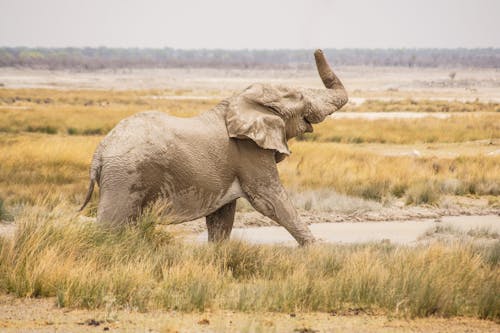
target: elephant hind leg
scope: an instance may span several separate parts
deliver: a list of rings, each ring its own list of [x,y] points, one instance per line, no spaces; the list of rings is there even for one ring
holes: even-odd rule
[[[97,222],[100,224],[112,227],[117,227],[125,225],[136,220],[141,212],[141,207],[137,199],[132,197],[127,193],[108,193],[104,191],[101,191],[97,215]]]
[[[223,206],[213,213],[207,216],[206,217],[206,222],[208,233],[208,242],[217,242],[227,240],[230,236],[232,229],[234,221],[235,212],[236,204],[236,200],[234,200]]]

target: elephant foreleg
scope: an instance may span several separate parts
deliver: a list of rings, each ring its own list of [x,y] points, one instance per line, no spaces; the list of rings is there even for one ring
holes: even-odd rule
[[[225,240],[229,238],[233,226],[235,213],[236,204],[236,200],[235,200],[223,206],[213,213],[207,216],[206,217],[206,222],[208,233],[208,241],[213,242],[217,242]]]
[[[314,242],[315,239],[308,227],[299,217],[297,212],[289,198],[285,190],[279,181],[275,179],[271,181],[262,181],[254,180],[250,186],[245,186],[244,190],[249,201],[256,210],[275,221],[286,229],[296,240],[301,245],[306,245]]]

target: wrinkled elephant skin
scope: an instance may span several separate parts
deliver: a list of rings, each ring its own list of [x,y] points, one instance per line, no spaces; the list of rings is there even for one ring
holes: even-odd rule
[[[347,103],[347,94],[342,84],[330,68],[322,52],[317,49],[315,56],[319,74],[327,89],[308,89],[255,83],[243,91],[223,101],[212,109],[192,118],[178,118],[154,111],[139,113],[123,120],[102,140],[93,156],[90,173],[90,185],[83,209],[91,197],[95,182],[100,186],[100,196],[97,215],[98,222],[106,225],[119,226],[134,220],[149,205],[160,200],[165,203],[165,213],[172,222],[180,223],[206,216],[209,241],[220,241],[229,237],[233,225],[236,200],[241,197],[246,198],[256,210],[285,227],[301,245],[315,241],[305,222],[301,222],[279,179],[276,164],[290,154],[286,140],[304,133],[313,131],[312,124],[318,123]]]

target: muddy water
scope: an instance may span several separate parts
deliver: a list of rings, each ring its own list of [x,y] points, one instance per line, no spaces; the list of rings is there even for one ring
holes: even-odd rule
[[[388,240],[393,243],[404,244],[410,244],[416,242],[420,236],[433,227],[438,225],[445,226],[451,226],[461,231],[467,231],[472,229],[485,227],[493,231],[500,232],[500,216],[496,215],[487,215],[485,216],[453,216],[443,217],[437,222],[433,220],[398,221],[376,222],[353,222],[331,223],[320,223],[310,225],[312,233],[318,238],[327,242],[340,243],[360,243],[364,242]],[[239,239],[258,244],[295,243],[291,235],[283,227],[267,227],[239,228],[233,229],[231,239]],[[199,234],[196,238],[197,241],[206,241],[207,237],[206,232]]]

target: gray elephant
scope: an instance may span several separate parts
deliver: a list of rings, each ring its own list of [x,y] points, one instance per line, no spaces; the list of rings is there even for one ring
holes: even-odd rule
[[[90,171],[90,184],[82,210],[91,198],[95,182],[100,186],[100,195],[97,214],[97,222],[115,226],[136,219],[143,209],[160,198],[168,203],[167,213],[172,222],[180,223],[206,216],[209,241],[220,241],[228,238],[232,229],[237,198],[246,198],[255,209],[287,229],[300,245],[314,242],[314,237],[305,223],[301,222],[278,176],[277,164],[290,154],[287,140],[313,130],[312,124],[319,123],[346,103],[348,99],[344,86],[330,68],[321,49],[314,53],[318,71],[326,89],[293,88],[279,85],[254,84],[243,91],[221,102],[212,109],[192,118],[177,118],[155,111],[139,113],[123,120],[101,141],[93,156]]]

